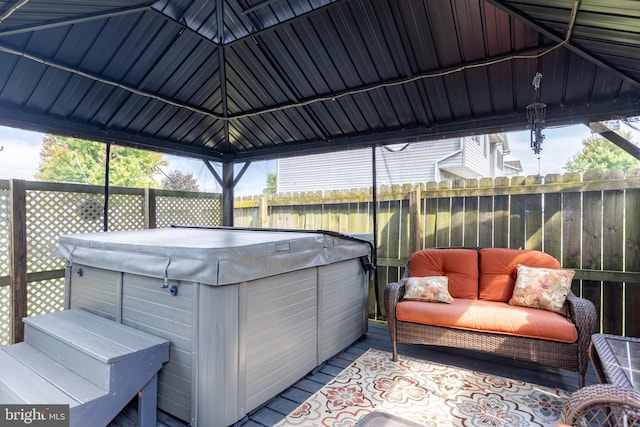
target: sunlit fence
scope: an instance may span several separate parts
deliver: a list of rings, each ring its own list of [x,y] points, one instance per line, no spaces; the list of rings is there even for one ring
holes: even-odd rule
[[[384,319],[382,296],[385,283],[401,278],[407,259],[413,251],[428,247],[500,247],[544,250],[560,260],[564,268],[576,269],[573,292],[593,301],[599,309],[602,332],[640,337],[640,311],[633,308],[640,306],[640,170],[626,172],[614,171],[603,173],[552,175],[544,177],[522,177],[434,182],[424,184],[379,188],[377,194],[377,288],[372,288],[369,314]],[[373,233],[373,204],[370,190],[355,190],[321,194],[305,193],[240,199],[235,202],[235,224],[240,226],[309,229],[326,229],[346,233]]]
[[[602,332],[640,337],[640,311],[632,309],[640,304],[640,171],[623,172],[614,171],[606,173],[577,174],[453,181],[378,188],[375,210],[370,189],[316,193],[302,193],[240,198],[235,199],[234,224],[239,227],[326,230],[349,234],[374,234],[374,210],[377,214],[377,280],[371,282],[369,316],[384,319],[382,293],[385,283],[399,279],[410,253],[421,248],[454,246],[541,249],[558,258],[564,267],[576,269],[573,292],[594,301],[600,313]],[[18,319],[23,316],[40,314],[62,309],[64,298],[64,263],[53,256],[61,234],[102,231],[103,227],[103,188],[95,186],[0,180],[0,346],[21,339]],[[110,188],[109,229],[113,231],[182,225],[216,226],[221,224],[221,194],[172,192],[157,190]]]

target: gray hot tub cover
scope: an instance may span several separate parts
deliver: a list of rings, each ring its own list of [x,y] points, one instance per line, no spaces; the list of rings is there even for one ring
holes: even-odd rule
[[[70,264],[76,263],[88,266],[170,280],[197,282],[210,285],[225,285],[252,280],[296,270],[328,264],[369,255],[370,247],[366,241],[351,237],[319,232],[266,231],[262,230],[189,228],[164,228],[129,231],[62,235],[55,256],[66,259]]]

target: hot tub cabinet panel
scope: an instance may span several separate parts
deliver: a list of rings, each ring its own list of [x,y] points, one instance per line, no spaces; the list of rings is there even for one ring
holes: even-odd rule
[[[71,299],[71,306],[78,307],[91,307],[91,311],[99,315],[110,319],[119,321],[121,314],[121,304],[118,303],[121,299],[122,281],[122,275],[120,272],[95,268],[84,265],[74,265],[70,270],[74,286],[79,288],[77,292],[70,293],[68,288],[65,294],[65,299]],[[67,273],[67,286],[71,283],[69,279],[69,273]]]
[[[358,286],[359,283],[368,283],[367,273],[363,270],[359,260],[352,259],[323,266],[318,268],[319,282],[323,284],[318,289],[319,298],[318,323],[318,360],[325,361],[350,345],[362,336],[367,327],[368,313],[366,309],[368,302],[367,286]],[[354,283],[348,287],[344,285]]]
[[[71,308],[84,308],[97,314],[170,340],[170,359],[159,373],[158,406],[165,411],[196,426],[227,426],[241,419],[248,413],[293,384],[313,369],[351,344],[365,333],[367,325],[368,273],[364,271],[360,257],[369,255],[369,244],[365,241],[328,233],[318,233],[217,229],[171,228],[167,229],[61,236],[58,254],[69,260],[67,275],[67,305]],[[196,280],[189,280],[187,273],[191,274]]]
[[[197,311],[193,310],[198,301],[193,296],[198,284],[180,281],[174,283],[179,291],[174,297],[157,279],[133,274],[124,273],[122,295],[122,323],[166,339],[170,340],[170,359],[159,373],[158,384],[158,407],[184,420],[189,420],[191,411],[192,381],[191,373],[194,365],[193,359],[194,355],[193,337]]]

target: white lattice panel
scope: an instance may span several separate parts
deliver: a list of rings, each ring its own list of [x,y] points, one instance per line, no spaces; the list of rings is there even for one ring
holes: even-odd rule
[[[27,239],[28,249],[27,264],[28,272],[37,272],[63,268],[65,263],[61,260],[53,257],[57,246],[59,235],[70,233],[97,232],[103,229],[102,214],[95,212],[89,215],[87,206],[96,206],[102,203],[102,196],[92,194],[44,191],[27,191]]]
[[[10,290],[9,286],[2,286],[0,289],[0,347],[10,344],[11,331],[12,323],[10,313]]]
[[[174,225],[218,226],[221,225],[221,200],[218,198],[188,198],[160,196],[157,199],[157,227],[166,227]]]
[[[9,193],[5,190],[0,190],[0,276],[6,276],[9,272],[9,236],[8,199]]]
[[[45,281],[29,282],[27,289],[27,310],[28,316],[32,316],[56,312],[64,309],[64,300],[65,282],[63,278]]]
[[[109,201],[109,231],[138,230],[144,228],[144,195],[139,195],[111,194]]]

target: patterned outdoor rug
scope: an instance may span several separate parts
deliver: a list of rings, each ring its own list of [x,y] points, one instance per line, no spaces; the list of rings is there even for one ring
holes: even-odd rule
[[[392,362],[390,353],[373,349],[369,349],[334,379],[309,398],[277,425],[282,426],[325,426],[342,427],[353,426],[370,412],[380,412],[426,426],[480,426],[484,427],[497,426],[557,426],[563,403],[569,396],[569,392],[515,380],[401,356],[397,363]]]

